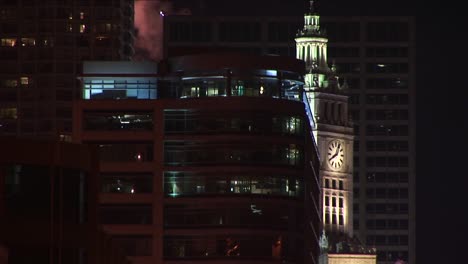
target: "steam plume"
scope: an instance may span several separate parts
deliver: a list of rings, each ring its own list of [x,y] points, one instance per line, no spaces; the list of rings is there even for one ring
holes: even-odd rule
[[[160,60],[163,56],[163,22],[164,16],[160,13],[169,14],[172,12],[172,5],[169,1],[159,0],[135,0],[135,13],[134,24],[136,31],[136,38],[134,44],[136,51],[134,59],[139,60]]]

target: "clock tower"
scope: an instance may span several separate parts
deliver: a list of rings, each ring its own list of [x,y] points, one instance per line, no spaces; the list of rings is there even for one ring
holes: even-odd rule
[[[310,1],[310,8],[304,17],[304,28],[298,32],[296,38],[297,58],[303,60],[306,64],[306,72],[304,89],[312,112],[315,118],[316,124],[313,130],[321,160],[320,175],[322,190],[322,195],[321,199],[323,227],[327,234],[339,236],[344,235],[353,238],[353,182],[352,178],[353,166],[353,127],[348,117],[348,97],[345,93],[347,89],[347,82],[341,82],[336,73],[335,65],[329,66],[327,60],[327,44],[328,40],[325,33],[320,26],[320,16],[314,11],[314,1]]]

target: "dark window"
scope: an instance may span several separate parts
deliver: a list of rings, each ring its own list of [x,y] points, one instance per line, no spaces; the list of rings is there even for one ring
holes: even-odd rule
[[[323,23],[323,27],[327,29],[328,38],[330,43],[343,42],[354,42],[360,40],[360,24],[357,22],[331,22],[329,23]]]
[[[130,256],[150,256],[152,252],[152,236],[136,235],[113,235],[113,239],[118,246],[123,250],[125,255]]]
[[[139,205],[133,204],[131,205],[101,205],[100,208],[101,224],[152,224],[152,209],[150,205]]]
[[[408,41],[409,37],[409,24],[404,22],[372,22],[367,24],[367,40],[373,42],[403,42]]]

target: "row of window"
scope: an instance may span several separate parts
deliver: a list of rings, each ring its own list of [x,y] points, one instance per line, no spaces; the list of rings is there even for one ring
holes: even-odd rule
[[[408,110],[406,109],[376,109],[372,110],[367,110],[366,113],[366,119],[369,120],[408,120]]]
[[[408,47],[367,47],[366,50],[366,56],[372,58],[404,58],[408,57]],[[329,57],[334,58],[355,58],[360,57],[360,52],[358,47],[336,47],[330,46],[332,47],[328,47],[328,51]]]
[[[131,194],[136,193],[151,193],[153,190],[153,175],[149,174],[125,174],[107,173],[101,175],[101,191],[105,193],[127,193]]]
[[[366,198],[371,199],[375,198],[378,199],[407,199],[408,197],[408,189],[406,188],[390,188],[386,187],[388,188],[367,188],[366,191]]]
[[[366,89],[408,89],[408,82],[406,79],[398,78],[368,78],[366,84]]]
[[[331,199],[331,204],[330,201],[330,196],[325,196],[324,198],[325,206],[329,206],[343,208],[344,204],[344,198],[342,197],[336,197],[332,196]],[[337,202],[338,199],[338,204]]]
[[[370,183],[407,183],[408,181],[408,173],[406,172],[368,172],[366,175],[366,181]]]
[[[303,230],[302,208],[293,208],[289,206],[258,204],[228,204],[224,203],[218,205],[213,208],[200,208],[197,206],[192,207],[190,206],[169,205],[164,207],[164,224],[167,228],[208,227],[244,227],[248,226],[260,229],[280,229],[292,231],[296,231]]]
[[[340,214],[341,215],[334,214],[336,213],[331,214],[328,212],[326,212],[325,215],[325,224],[342,225],[344,225],[344,216]]]
[[[99,131],[118,130],[142,130],[151,131],[153,128],[153,117],[152,113],[148,112],[85,112],[83,118],[83,126],[85,130]]]
[[[275,133],[299,135],[303,135],[303,119],[298,117],[276,116],[266,113],[253,113],[248,112],[244,113],[238,112],[231,117],[232,113],[217,112],[215,113],[205,113],[182,110],[167,110],[164,115],[165,123],[164,125],[166,133],[215,133],[225,132]],[[85,112],[83,118],[83,125],[85,130],[103,131],[114,130],[143,130],[150,131],[154,128],[153,121],[153,115],[149,112]]]
[[[325,188],[330,188],[335,189],[344,190],[344,182],[341,180],[336,180],[324,179],[324,184]],[[330,183],[331,181],[331,185]]]
[[[164,194],[171,197],[182,196],[204,195],[217,194],[245,194],[268,195],[299,197],[303,191],[303,183],[302,179],[298,179],[285,175],[245,175],[240,174],[236,175],[230,174],[198,174],[178,172],[164,172]]]
[[[391,229],[396,230],[394,229],[401,230],[407,230],[408,228],[408,220],[406,219],[371,219],[366,221],[366,225],[367,229],[380,229],[378,230],[387,229]]]
[[[210,144],[205,144],[197,142],[177,141],[168,141],[164,143],[164,161],[166,165],[173,166],[199,165],[220,164],[236,164],[279,165],[301,166],[303,158],[303,148],[294,144],[287,145],[267,144],[269,145],[255,144],[235,144],[235,142]]]
[[[366,144],[366,150],[369,151],[382,151],[401,152],[408,151],[409,146],[408,141],[367,141]]]
[[[223,235],[219,236],[164,236],[164,258],[191,258],[195,257],[200,258],[213,258],[246,257],[279,259],[290,259],[294,264],[303,254],[303,249],[301,245],[302,241],[296,240],[285,235],[268,236],[264,235],[249,236],[243,235]]]
[[[366,99],[365,103],[368,105],[406,105],[408,104],[408,95],[406,94],[366,94],[365,100]],[[360,94],[350,94],[349,97],[349,103],[352,104],[359,104],[360,102]]]
[[[295,116],[287,116],[273,115],[269,113],[261,112],[244,112],[240,111],[235,113],[225,112],[207,113],[182,110],[167,110],[164,112],[165,126],[165,133],[209,133],[232,132],[267,133],[275,133],[295,135],[303,135],[304,127],[304,122],[302,118]]]
[[[366,67],[366,72],[371,73],[408,73],[409,68],[407,63],[389,63],[381,62],[379,63],[368,63]]]
[[[178,141],[166,141],[164,144],[164,164],[171,166],[199,165],[220,164],[232,164],[283,165],[298,166],[302,165],[303,153],[302,147],[293,144],[287,145],[255,144],[257,145],[225,143],[207,144],[198,142]],[[98,145],[101,162],[145,162],[153,160],[153,144],[149,143],[102,143]]]
[[[389,157],[385,156],[378,156],[374,157],[367,157],[366,160],[366,165],[369,167],[408,167],[409,165],[409,160],[407,156],[393,156]]]
[[[366,104],[373,104],[380,105],[384,104],[393,105],[407,105],[408,103],[408,95],[406,94],[366,94],[365,101]]]
[[[366,239],[367,245],[408,245],[408,236],[406,235],[392,235],[388,236],[380,235],[368,235]]]
[[[366,134],[369,136],[408,136],[409,132],[409,127],[406,125],[389,125],[377,124],[373,124],[371,125],[367,125],[366,128]],[[377,114],[373,115],[377,117]]]
[[[366,213],[375,214],[401,214],[406,215],[408,212],[408,204],[406,203],[370,203],[366,205]]]
[[[377,260],[380,261],[390,261],[391,263],[395,263],[396,261],[401,260],[407,261],[408,259],[408,252],[406,251],[388,251],[380,250],[380,248],[377,252]]]

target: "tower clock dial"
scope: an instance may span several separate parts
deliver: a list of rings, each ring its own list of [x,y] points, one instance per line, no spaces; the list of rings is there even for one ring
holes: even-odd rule
[[[334,140],[329,143],[327,155],[327,161],[331,168],[334,169],[339,169],[342,167],[344,159],[344,143],[338,140]]]

